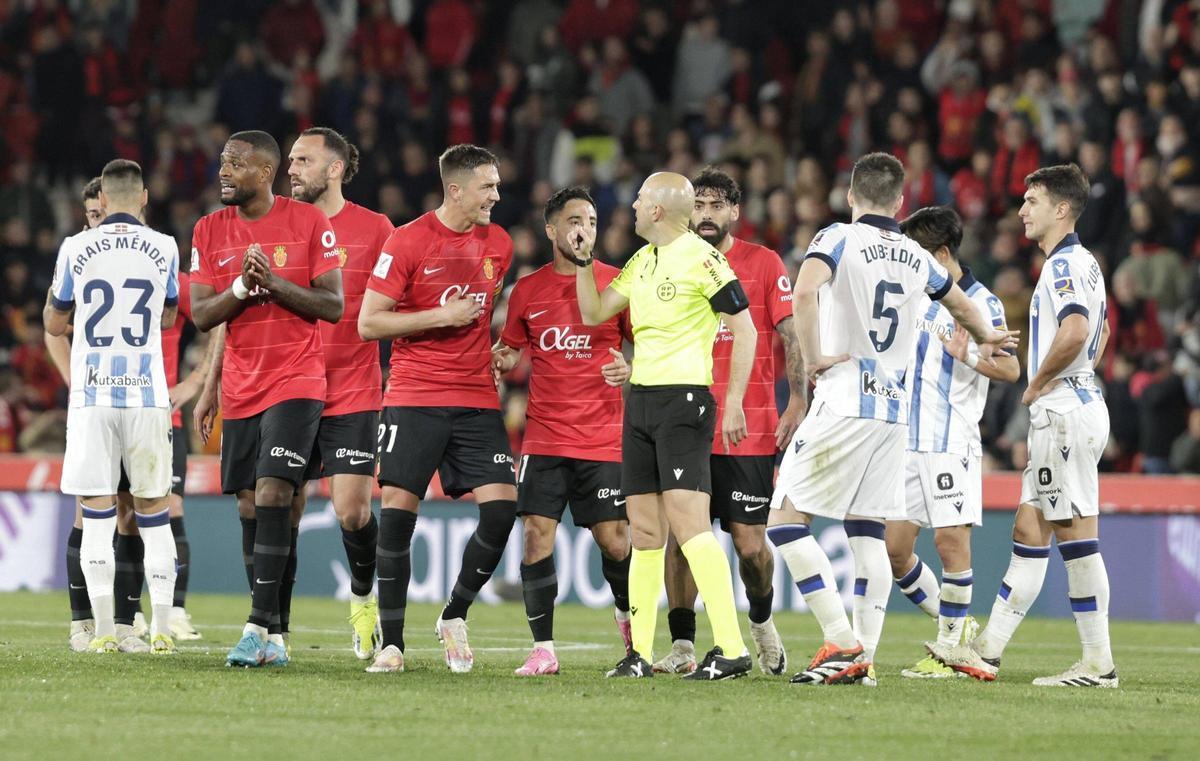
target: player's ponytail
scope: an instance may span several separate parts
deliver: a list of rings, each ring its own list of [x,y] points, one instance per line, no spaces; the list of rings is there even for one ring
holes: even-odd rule
[[[347,155],[342,180],[342,184],[348,184],[357,173],[360,161],[360,152],[354,144],[347,141]]]

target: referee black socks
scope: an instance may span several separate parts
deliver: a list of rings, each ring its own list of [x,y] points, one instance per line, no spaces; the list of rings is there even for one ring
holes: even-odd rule
[[[482,586],[490,579],[499,562],[516,518],[516,502],[509,500],[493,500],[479,504],[479,522],[465,549],[459,574],[448,602],[441,616],[442,620],[465,619],[468,610]]]
[[[351,580],[351,593],[362,598],[370,594],[376,569],[376,552],[379,530],[379,525],[372,511],[367,524],[352,532],[342,528],[342,540],[350,568]]]
[[[403,633],[408,589],[411,572],[411,542],[417,519],[417,514],[409,511],[389,508],[381,510],[378,522],[377,538],[378,598],[378,608],[382,637],[381,649],[389,645],[394,645],[403,652],[405,648]]]
[[[526,614],[534,642],[545,642],[553,639],[553,623],[554,605],[558,590],[558,584],[554,557],[553,553],[545,558],[532,564],[522,564],[521,569],[522,585]]]
[[[253,567],[252,572],[252,605],[248,623],[265,628],[270,627],[273,616],[278,622],[280,587],[291,552],[291,541],[292,531],[289,506],[273,507],[255,506],[256,528],[252,548]]]

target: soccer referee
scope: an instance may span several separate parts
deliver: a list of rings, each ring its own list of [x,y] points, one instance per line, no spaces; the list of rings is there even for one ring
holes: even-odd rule
[[[752,666],[738,626],[729,564],[712,531],[709,513],[711,489],[710,458],[717,407],[708,387],[712,384],[712,348],[721,318],[735,338],[721,432],[727,452],[747,435],[742,403],[757,338],[744,291],[723,255],[688,229],[696,193],[686,176],[666,172],[651,175],[643,184],[634,203],[636,233],[646,241],[607,288],[598,293],[592,265],[593,231],[579,231],[573,240],[577,293],[584,323],[597,326],[629,306],[635,343],[635,358],[623,426],[622,491],[626,496],[633,548],[629,579],[633,650],[607,675],[649,678],[657,608],[664,581],[664,548],[669,532],[674,534],[691,568],[713,630],[715,645],[688,679],[716,680],[744,676]]]

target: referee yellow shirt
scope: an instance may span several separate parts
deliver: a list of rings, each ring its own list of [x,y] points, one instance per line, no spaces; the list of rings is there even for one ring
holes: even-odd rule
[[[647,245],[638,250],[610,285],[629,300],[635,351],[631,383],[642,386],[685,385],[708,386],[712,384],[712,349],[720,319],[708,300],[737,277],[724,256],[694,233],[687,232],[666,246]]]

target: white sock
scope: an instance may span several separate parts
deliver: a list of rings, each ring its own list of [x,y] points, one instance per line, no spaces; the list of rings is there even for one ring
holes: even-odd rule
[[[905,596],[931,618],[937,618],[939,610],[939,590],[937,578],[933,571],[914,554],[916,562],[902,577],[895,579],[896,584]]]
[[[143,566],[151,600],[152,614],[152,635],[170,636],[169,615],[173,602],[176,577],[176,548],[174,536],[169,521],[169,509],[164,507],[161,512],[152,514],[136,514],[136,522],[145,547]]]
[[[803,524],[769,527],[768,536],[785,562],[798,588],[822,629],[824,639],[842,648],[850,649],[858,644],[837,590],[831,565],[826,555],[811,535],[809,528]]]
[[[369,603],[372,599],[371,593],[362,596],[351,593],[350,598],[351,602],[363,604]]]
[[[614,616],[616,621],[622,622],[630,620],[630,611],[623,611],[618,608],[614,608]]]
[[[286,642],[282,633],[276,633],[272,634],[269,634],[267,638],[267,642],[282,647],[286,647]]]
[[[963,627],[971,602],[973,586],[973,571],[969,568],[960,572],[943,572],[941,589],[938,622],[938,643],[949,646],[957,645],[962,637]]]
[[[863,647],[867,658],[873,660],[880,640],[888,601],[891,591],[891,572],[884,537],[884,525],[881,521],[855,519],[843,521],[853,556],[855,572],[853,607],[853,629]]]
[[[1049,546],[1029,546],[1014,542],[1010,563],[993,606],[986,628],[975,641],[976,648],[984,658],[999,659],[1012,636],[1039,594],[1044,581],[1048,562]]]
[[[87,585],[95,623],[95,637],[115,636],[114,600],[115,556],[113,542],[113,536],[116,529],[116,507],[112,506],[108,508],[83,508],[83,532],[80,550],[80,562]]]
[[[1070,601],[1083,649],[1082,664],[1096,674],[1105,675],[1114,670],[1108,626],[1109,582],[1097,538],[1067,542],[1060,542],[1058,546],[1066,567]]]
[[[243,630],[243,636],[253,633],[257,635],[263,643],[268,642],[268,631],[266,627],[256,625],[249,623],[245,623]]]
[[[547,641],[534,641],[534,647],[536,648],[540,647],[548,650],[551,654],[555,653],[554,643],[552,639]]]

